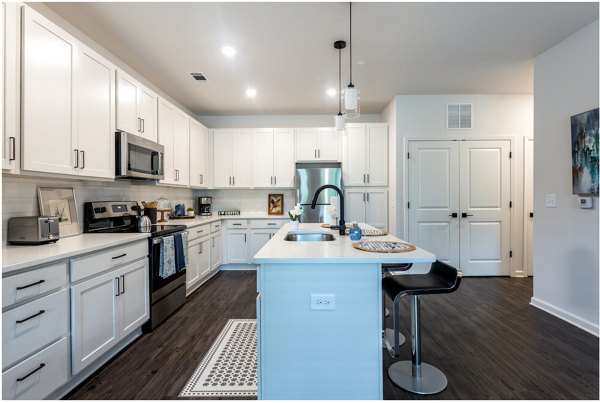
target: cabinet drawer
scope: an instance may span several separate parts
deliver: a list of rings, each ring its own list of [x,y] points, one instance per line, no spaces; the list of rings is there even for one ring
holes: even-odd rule
[[[36,297],[50,291],[67,286],[67,261],[63,261],[58,263],[53,264],[11,276],[2,279],[2,307],[4,308],[19,302]]]
[[[2,313],[3,352],[2,359],[4,368],[14,363],[20,359],[64,335],[68,333],[68,316],[69,308],[68,303],[67,290],[63,290],[38,299],[14,309]]]
[[[188,242],[202,237],[207,236],[210,234],[210,229],[211,225],[210,224],[206,224],[204,225],[203,225],[191,228],[188,229]]]
[[[148,254],[148,244],[146,239],[142,241],[125,245],[122,247],[114,248],[104,251],[84,256],[71,259],[70,274],[71,282],[75,282],[94,275],[114,267],[122,265],[147,256]]]
[[[227,228],[235,229],[246,228],[248,227],[248,220],[227,220]]]
[[[68,342],[66,337],[65,337],[2,374],[2,396],[3,400],[38,400],[43,399],[63,384],[67,382],[68,376]]]
[[[272,228],[276,229],[281,228],[285,221],[286,220],[279,219],[275,220],[257,219],[253,219],[255,220],[250,220],[250,228],[254,229],[257,228]]]
[[[222,230],[221,229],[222,223],[222,221],[217,221],[219,222],[214,222],[210,224],[210,229],[211,233]]]

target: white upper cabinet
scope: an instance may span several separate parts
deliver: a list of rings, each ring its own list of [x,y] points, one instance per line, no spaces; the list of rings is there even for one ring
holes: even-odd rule
[[[189,117],[184,113],[168,102],[161,98],[158,102],[158,142],[164,146],[164,179],[159,181],[162,184],[189,186]]]
[[[382,230],[387,230],[388,212],[388,189],[364,188],[347,188],[345,192],[345,215],[346,223],[349,224],[353,221],[360,223],[365,223]]]
[[[78,147],[80,155],[79,164],[79,169],[87,176],[110,178],[114,177],[115,171],[114,158],[115,104],[114,106],[115,71],[114,67],[104,59],[90,50],[81,46],[78,55],[76,74],[77,78],[77,130]]]
[[[17,173],[19,169],[20,133],[19,97],[20,79],[19,37],[20,27],[20,19],[19,8],[16,3],[6,2],[1,2],[1,20],[4,24],[0,30],[0,42],[2,42],[3,66],[3,77],[2,81],[3,95],[3,120],[2,167],[5,172]]]
[[[22,120],[23,170],[104,178],[114,178],[114,66],[100,56],[85,47],[57,26],[28,7],[24,7],[23,29]]]
[[[340,161],[340,135],[338,131],[333,128],[304,128],[300,129],[296,129],[296,161]]]
[[[265,188],[272,187],[294,187],[294,171],[295,167],[294,158],[295,153],[294,146],[294,133],[293,129],[258,129],[253,131],[252,144],[253,149],[252,158],[253,164],[252,171],[253,175],[252,186]]]
[[[208,130],[200,123],[193,119],[190,119],[190,145],[189,150],[190,172],[190,187],[197,188],[204,188],[210,185],[209,181],[208,168],[209,149]]]
[[[250,130],[244,129],[217,129],[213,131],[213,165],[214,187],[250,188],[252,184],[252,136]]]
[[[388,128],[387,124],[378,124],[347,124],[344,139],[344,157],[343,162],[344,182],[345,186],[376,186],[380,187],[388,185]]]
[[[117,87],[116,96],[117,112],[116,123],[117,129],[141,136],[152,141],[157,141],[157,102],[158,98],[156,94],[142,85],[134,79],[118,69],[117,74]]]

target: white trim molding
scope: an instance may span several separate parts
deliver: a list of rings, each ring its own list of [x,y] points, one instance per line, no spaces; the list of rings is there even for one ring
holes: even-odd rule
[[[572,314],[564,310],[546,302],[532,296],[530,304],[535,307],[555,316],[573,325],[598,337],[599,337],[599,326],[589,321],[578,316]]]

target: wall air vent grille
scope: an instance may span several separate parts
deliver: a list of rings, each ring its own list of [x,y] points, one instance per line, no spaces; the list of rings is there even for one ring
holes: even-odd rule
[[[202,73],[198,72],[193,72],[189,74],[196,80],[199,81],[207,81],[207,80],[206,76]]]
[[[446,129],[472,129],[472,104],[468,103],[462,103],[460,104],[447,104],[446,117]]]

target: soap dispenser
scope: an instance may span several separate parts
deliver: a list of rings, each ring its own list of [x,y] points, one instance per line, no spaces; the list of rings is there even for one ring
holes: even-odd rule
[[[358,241],[361,239],[362,235],[362,231],[360,227],[358,225],[356,221],[352,222],[352,226],[349,231],[349,235],[351,240],[354,241]]]

